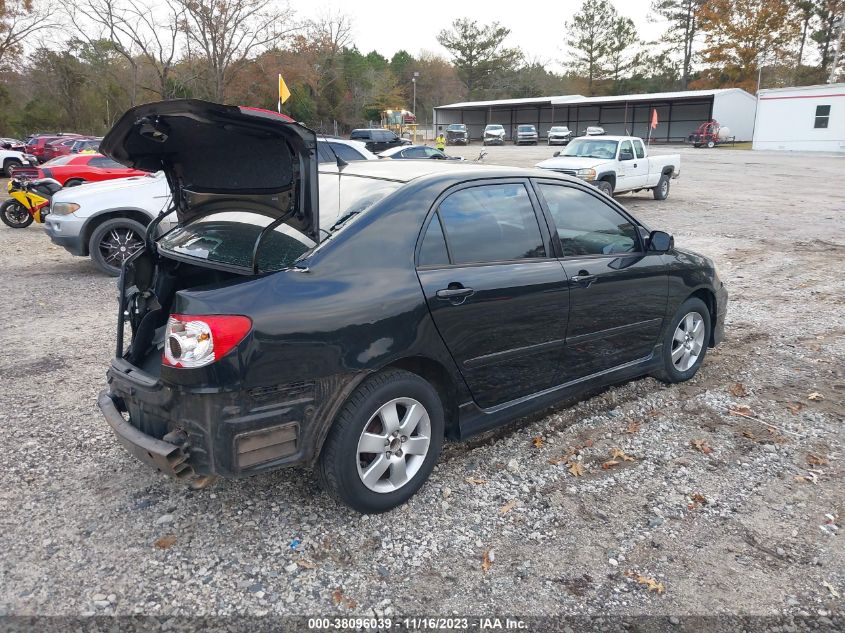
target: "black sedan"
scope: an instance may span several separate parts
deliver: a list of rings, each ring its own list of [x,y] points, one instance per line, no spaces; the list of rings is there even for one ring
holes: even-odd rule
[[[707,349],[722,341],[728,295],[709,258],[676,248],[669,234],[650,230],[614,201],[583,182],[547,172],[436,161],[378,161],[351,163],[334,175],[345,212],[331,227],[319,227],[315,133],[274,113],[194,101],[168,101],[129,110],[103,141],[102,150],[127,166],[166,171],[172,187],[178,225],[127,263],[121,277],[117,351],[98,404],[123,445],[135,456],[161,471],[201,487],[218,475],[236,478],[292,465],[314,465],[329,492],[361,512],[381,512],[403,503],[421,487],[436,464],[445,437],[464,438],[599,387],[650,373],[669,383],[687,380],[701,367]],[[131,327],[131,344],[123,348],[124,317]],[[345,182],[357,183],[344,198]]]

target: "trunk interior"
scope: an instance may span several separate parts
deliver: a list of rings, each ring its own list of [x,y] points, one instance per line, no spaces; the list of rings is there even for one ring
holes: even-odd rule
[[[154,257],[145,252],[127,266],[121,291],[124,297],[124,304],[130,327],[131,341],[124,351],[123,356],[127,361],[156,378],[160,375],[165,330],[176,293],[182,290],[214,286],[235,280],[247,281],[252,277],[200,265],[196,265],[163,257]]]

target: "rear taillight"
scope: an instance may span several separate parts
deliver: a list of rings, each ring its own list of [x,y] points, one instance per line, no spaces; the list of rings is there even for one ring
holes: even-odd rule
[[[252,327],[252,321],[248,317],[236,315],[194,315],[172,314],[167,323],[163,361],[165,365],[183,368],[193,368],[205,366],[220,359],[243,340]]]

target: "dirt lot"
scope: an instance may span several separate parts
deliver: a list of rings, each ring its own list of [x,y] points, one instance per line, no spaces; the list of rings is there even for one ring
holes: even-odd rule
[[[467,443],[449,444],[429,483],[408,505],[385,515],[365,517],[333,504],[308,471],[288,471],[192,492],[150,471],[123,452],[94,405],[113,349],[116,305],[114,281],[98,275],[92,264],[51,245],[38,226],[16,231],[0,226],[0,422],[0,614],[339,614],[610,615],[609,623],[644,614],[668,617],[708,614],[814,616],[823,626],[843,627],[845,486],[843,414],[845,350],[845,158],[683,148],[683,172],[664,203],[645,193],[618,198],[651,226],[673,232],[677,245],[712,256],[731,293],[726,343],[709,353],[696,379],[670,388],[649,378],[618,386],[580,402]],[[490,148],[487,162],[528,166],[551,154],[549,148]],[[602,468],[617,447],[633,460]],[[583,476],[574,476],[562,456],[583,466]],[[478,146],[453,151],[474,157]]]

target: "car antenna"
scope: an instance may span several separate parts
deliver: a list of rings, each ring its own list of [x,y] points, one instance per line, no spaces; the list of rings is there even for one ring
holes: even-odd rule
[[[348,162],[344,160],[339,157],[329,141],[327,136],[324,134],[322,134],[323,140],[331,151],[335,158],[337,166],[339,171],[342,171],[343,168],[348,165]]]

